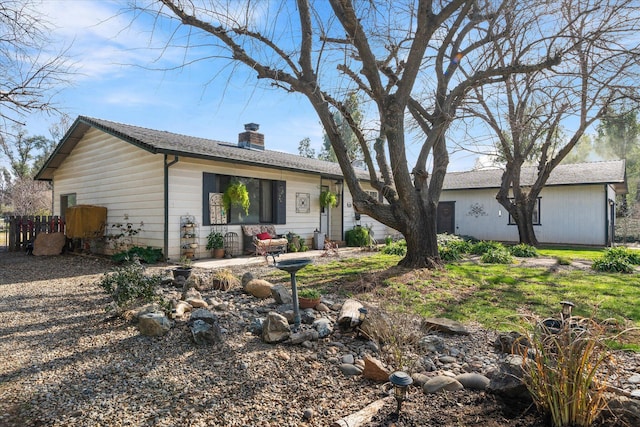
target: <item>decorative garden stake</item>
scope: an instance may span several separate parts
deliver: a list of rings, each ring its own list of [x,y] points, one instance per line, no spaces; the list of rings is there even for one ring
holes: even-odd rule
[[[397,402],[397,408],[396,413],[399,415],[401,408],[402,402],[406,399],[408,388],[413,382],[412,378],[406,373],[402,371],[396,371],[389,376],[389,380],[394,387],[394,396]]]

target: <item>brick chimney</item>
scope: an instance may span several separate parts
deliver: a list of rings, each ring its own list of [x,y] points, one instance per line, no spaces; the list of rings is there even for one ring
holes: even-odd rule
[[[245,131],[239,134],[238,141],[238,147],[244,148],[248,148],[260,150],[264,150],[264,135],[258,132],[259,124],[253,123],[249,123],[244,125]]]

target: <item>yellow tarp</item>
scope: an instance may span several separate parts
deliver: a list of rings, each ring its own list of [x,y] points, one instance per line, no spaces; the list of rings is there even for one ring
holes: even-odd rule
[[[77,205],[67,208],[65,215],[66,225],[65,229],[67,238],[81,238],[100,237],[104,235],[107,217],[107,207],[87,205]]]

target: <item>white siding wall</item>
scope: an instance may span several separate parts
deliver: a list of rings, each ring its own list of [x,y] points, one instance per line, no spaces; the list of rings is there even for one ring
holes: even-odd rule
[[[602,185],[585,185],[583,186],[565,186],[547,187],[541,193],[540,215],[541,225],[533,226],[539,243],[581,244],[588,245],[603,245],[606,241],[606,187]],[[473,236],[479,239],[518,242],[518,234],[516,225],[508,225],[508,213],[495,199],[497,189],[480,190],[443,191],[440,201],[455,201],[456,234]]]
[[[203,172],[234,176],[286,181],[286,224],[276,224],[277,234],[284,234],[291,232],[299,235],[306,240],[307,246],[311,247],[313,232],[320,227],[320,207],[319,203],[320,187],[320,177],[314,175],[241,165],[233,165],[222,162],[213,162],[195,159],[181,158],[178,163],[171,166],[169,170],[170,181],[169,190],[170,195],[169,208],[169,258],[175,258],[179,256],[180,215],[194,215],[199,224],[203,224],[202,187]],[[296,213],[296,193],[310,193],[310,213]],[[200,227],[200,256],[209,256],[204,249],[206,245],[206,238],[212,227]],[[227,225],[227,231],[237,233],[242,246],[242,233],[240,225]]]
[[[144,221],[143,231],[133,243],[163,248],[163,156],[151,154],[121,140],[91,128],[54,174],[54,214],[60,214],[60,195],[75,193],[77,204],[97,205],[107,207],[108,219],[108,226],[116,223],[131,222],[136,227]]]

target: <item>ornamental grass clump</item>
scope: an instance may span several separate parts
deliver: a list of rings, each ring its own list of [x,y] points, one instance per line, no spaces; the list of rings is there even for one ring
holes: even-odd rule
[[[607,388],[607,379],[612,374],[613,368],[611,353],[605,343],[608,338],[604,328],[592,319],[578,319],[571,317],[556,329],[539,324],[529,337],[533,350],[524,354],[524,381],[538,409],[548,416],[553,427],[587,427],[593,425],[603,409],[607,406],[604,395]]]

